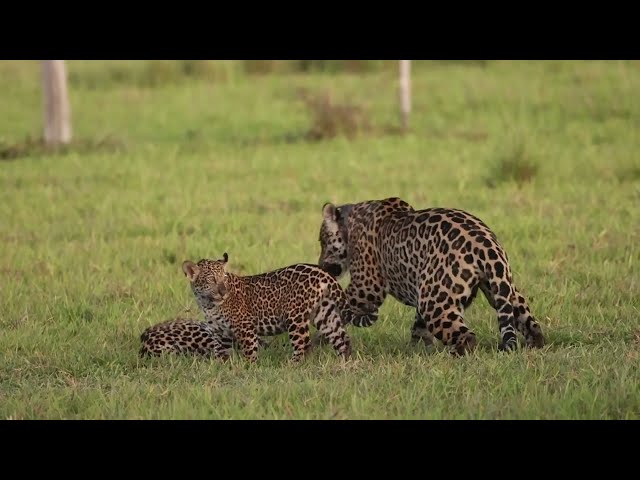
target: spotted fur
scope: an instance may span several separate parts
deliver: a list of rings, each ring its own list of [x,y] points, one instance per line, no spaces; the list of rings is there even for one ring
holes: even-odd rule
[[[411,332],[412,341],[430,344],[433,336],[452,348],[452,353],[460,355],[476,347],[476,336],[463,322],[464,310],[470,306],[480,289],[497,314],[501,338],[500,349],[511,350],[517,347],[516,330],[523,334],[527,345],[540,348],[545,344],[541,327],[532,315],[525,299],[514,284],[508,257],[492,231],[482,220],[462,210],[442,208],[417,210],[398,197],[337,206],[329,203],[323,205],[323,218],[319,238],[321,246],[319,265],[337,278],[350,271],[351,281],[346,292],[351,309],[376,312],[389,294],[407,306],[416,307],[416,316]],[[354,326],[368,327],[376,321],[377,312],[365,317],[354,317]]]
[[[142,344],[139,353],[141,357],[147,356],[160,355],[166,353],[187,354],[185,353],[207,356],[211,354],[213,350],[213,331],[209,325],[204,322],[191,319],[178,318],[154,325],[146,329],[142,334],[140,338]]]
[[[193,354],[207,357],[213,355],[214,331],[208,323],[194,319],[178,317],[146,328],[140,337],[141,345],[139,353],[140,357],[155,356],[168,353],[179,354]],[[269,344],[260,337],[259,342],[260,347],[265,347]]]
[[[184,274],[189,280],[197,302],[214,331],[214,355],[221,360],[227,360],[230,355],[231,338],[235,335],[245,358],[252,362],[257,361],[257,335],[272,336],[287,332],[294,349],[293,359],[298,362],[311,348],[309,327],[312,323],[343,358],[349,358],[351,351],[351,341],[343,326],[342,314],[343,310],[348,312],[345,293],[335,278],[317,266],[306,264],[298,264],[253,276],[240,276],[227,271],[228,256],[226,252],[221,260],[202,259],[197,264],[187,260],[183,264]]]

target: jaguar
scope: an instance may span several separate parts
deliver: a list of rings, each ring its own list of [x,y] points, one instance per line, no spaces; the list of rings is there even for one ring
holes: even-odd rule
[[[388,295],[416,310],[415,320],[411,328],[411,341],[432,345],[434,337],[450,348],[452,354],[461,356],[477,348],[476,334],[464,323],[463,313],[472,303],[480,289],[492,308],[496,310],[501,340],[499,350],[517,349],[517,331],[523,335],[528,347],[542,348],[545,342],[541,326],[532,314],[527,301],[515,285],[508,256],[494,232],[480,219],[470,213],[459,209],[436,207],[417,210],[399,197],[389,198],[337,205],[329,202],[323,205],[319,237],[320,249],[319,265],[338,280],[349,272],[351,279],[345,292],[351,309],[369,314],[352,316],[355,327],[369,327],[377,321],[379,309]]]
[[[232,273],[228,268],[228,255],[226,251],[220,260],[202,259],[196,263],[186,259],[182,265],[183,271],[189,282],[197,303],[214,330],[214,355],[225,362],[229,358],[232,337],[236,337],[243,355],[250,363],[257,360],[258,336],[273,336],[287,332],[294,351],[292,360],[299,361],[311,350],[310,325],[314,326],[322,337],[341,355],[346,359],[351,356],[351,340],[343,324],[369,322],[363,319],[368,313],[354,315],[347,306],[345,292],[334,277],[316,265],[299,263],[260,274],[244,276]]]

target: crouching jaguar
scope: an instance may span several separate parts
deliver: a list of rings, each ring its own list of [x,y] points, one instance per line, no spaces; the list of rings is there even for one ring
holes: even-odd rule
[[[540,348],[544,346],[544,336],[525,299],[514,284],[508,257],[494,233],[482,220],[462,210],[446,208],[432,208],[417,210],[399,197],[343,205],[325,204],[319,238],[321,246],[319,265],[338,279],[349,271],[351,280],[346,292],[350,308],[370,313],[362,317],[354,316],[352,323],[358,327],[369,327],[377,320],[378,310],[388,294],[406,305],[416,308],[415,321],[411,330],[412,342],[432,343],[432,335],[450,348],[453,355],[462,355],[476,347],[476,335],[463,322],[464,310],[470,306],[480,289],[497,314],[501,340],[499,348],[506,351],[517,348],[516,329],[523,335],[528,346]]]
[[[151,326],[145,329],[140,337],[141,345],[139,352],[139,357],[156,356],[167,353],[180,354],[192,354],[204,356],[210,356],[214,354],[215,336],[215,331],[212,325],[194,318],[177,317]],[[270,344],[265,339],[259,338],[259,346],[265,348]],[[237,340],[234,337],[232,343],[237,344]]]

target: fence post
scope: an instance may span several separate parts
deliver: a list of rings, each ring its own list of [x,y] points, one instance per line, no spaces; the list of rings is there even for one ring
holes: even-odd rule
[[[49,145],[65,144],[70,142],[72,136],[70,104],[68,94],[66,70],[64,60],[44,60],[42,63],[42,70],[44,105],[45,115],[44,124],[44,135],[45,143]]]
[[[410,60],[399,60],[399,72],[400,94],[400,106],[402,127],[405,131],[408,127],[409,116],[411,109],[411,97],[410,74],[410,66],[411,68]]]

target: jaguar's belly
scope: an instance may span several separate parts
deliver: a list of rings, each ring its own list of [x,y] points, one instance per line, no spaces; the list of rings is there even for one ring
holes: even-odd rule
[[[417,301],[416,289],[407,282],[389,282],[389,294],[397,300],[407,306],[416,307]]]
[[[412,306],[416,306],[417,300],[417,296],[418,266],[405,262],[400,255],[394,255],[392,259],[387,259],[383,273],[385,277],[388,293],[404,305]]]
[[[256,333],[261,336],[272,336],[281,334],[287,332],[287,322],[283,319],[278,317],[272,316],[262,317],[257,321],[256,329]]]

